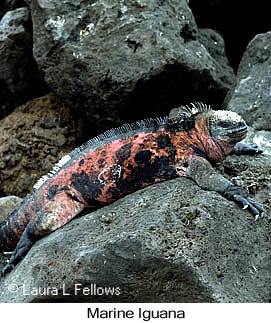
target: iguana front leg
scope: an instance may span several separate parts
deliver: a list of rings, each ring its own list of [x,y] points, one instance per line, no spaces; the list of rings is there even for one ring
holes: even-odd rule
[[[33,217],[27,225],[17,245],[15,250],[12,255],[8,264],[3,268],[2,273],[4,275],[8,272],[12,270],[15,265],[24,257],[34,243],[43,236],[61,227],[68,222],[78,214],[82,211],[85,205],[82,203],[71,194],[67,192],[59,192],[54,198],[54,200],[46,204],[44,208],[36,214]]]
[[[186,169],[186,175],[193,179],[200,187],[206,190],[215,191],[219,193],[226,198],[234,201],[241,205],[244,209],[248,208],[249,211],[255,216],[255,220],[264,215],[264,209],[262,205],[250,198],[246,196],[245,192],[239,187],[234,185],[228,180],[218,173],[205,158],[197,156],[193,156],[188,165]],[[184,176],[184,170],[183,165],[176,165],[176,171],[180,176]]]
[[[259,148],[256,144],[247,144],[243,142],[238,142],[235,146],[232,152],[233,154],[242,155],[254,155],[263,153],[263,150]]]

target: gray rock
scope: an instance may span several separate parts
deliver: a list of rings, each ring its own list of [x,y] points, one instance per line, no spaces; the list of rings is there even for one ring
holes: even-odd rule
[[[22,200],[23,199],[16,196],[6,196],[8,197],[4,197],[0,198],[0,222],[4,221],[4,220],[21,202]]]
[[[227,83],[230,79],[232,84],[236,83],[235,82],[235,76],[234,71],[231,67],[225,51],[225,44],[223,36],[218,32],[214,30],[205,28],[198,28],[198,38],[201,44],[205,45],[204,46],[216,62],[218,63],[217,72],[218,79],[225,80],[223,81]]]
[[[44,302],[52,300],[82,302],[206,302],[267,302],[270,297],[271,276],[270,271],[271,259],[270,254],[270,216],[255,222],[251,214],[216,193],[203,191],[189,179],[182,178],[154,185],[127,196],[106,207],[75,219],[60,229],[37,242],[27,255],[0,284],[0,302]],[[253,157],[232,156],[224,166],[226,170],[240,180],[248,181],[247,176],[254,176],[255,190],[252,196],[257,195],[257,201],[264,202],[268,215],[271,207],[266,191],[270,192],[270,180],[263,175],[270,174],[271,168],[269,158],[265,156]],[[11,292],[7,287],[17,283],[18,290]],[[112,296],[104,296],[109,287],[116,294]],[[82,288],[89,288],[89,294],[84,296],[82,292]],[[242,167],[236,167],[242,158]],[[261,179],[257,178],[261,167]],[[253,175],[254,169],[258,169],[257,174]]]
[[[1,60],[0,71],[0,118],[7,115],[10,112],[18,105],[24,102],[35,95],[40,94],[46,87],[37,69],[36,63],[34,60],[32,52],[32,28],[30,16],[30,10],[27,8],[19,8],[8,12],[0,19],[0,56]]]
[[[254,143],[258,145],[264,152],[267,155],[271,155],[271,133],[270,131],[262,130],[256,130],[252,127],[250,127],[248,133],[248,134],[244,142],[249,143]]]
[[[205,47],[210,54],[218,64],[222,67],[223,71],[219,71],[221,72],[221,74],[228,72],[228,78],[232,77],[234,73],[233,69],[230,67],[228,59],[225,50],[225,44],[223,36],[218,32],[214,30],[205,28],[199,28],[198,31],[199,40]],[[223,78],[223,75],[221,75],[221,78]]]
[[[33,0],[29,2],[31,7],[34,30],[34,55],[39,67],[44,71],[47,84],[69,105],[84,112],[95,123],[111,117],[113,112],[124,116],[133,115],[133,119],[139,119],[154,111],[164,111],[173,105],[197,99],[221,102],[236,78],[230,67],[216,61],[201,42],[193,16],[186,0],[152,1],[142,0],[112,1],[108,0],[86,1],[77,1],[69,0],[62,2],[55,0],[47,1]],[[218,46],[222,46],[220,41]]]
[[[270,93],[271,87],[271,32],[257,35],[249,44],[244,54],[239,67],[237,75],[237,83],[228,94],[224,103],[228,108],[240,114],[253,129],[247,139],[258,144],[268,153],[271,154],[271,143],[270,139],[271,121],[271,97]]]

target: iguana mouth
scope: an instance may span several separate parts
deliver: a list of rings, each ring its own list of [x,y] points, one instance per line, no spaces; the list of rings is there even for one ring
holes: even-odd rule
[[[248,131],[248,128],[245,124],[244,126],[230,130],[227,135],[230,137],[239,138],[244,138],[246,135]]]

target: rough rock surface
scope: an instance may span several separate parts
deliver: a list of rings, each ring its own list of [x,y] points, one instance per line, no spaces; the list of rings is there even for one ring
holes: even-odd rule
[[[203,191],[189,179],[181,178],[150,186],[99,210],[75,219],[62,228],[37,242],[24,259],[0,284],[0,302],[37,302],[54,300],[96,302],[108,301],[115,302],[266,302],[270,300],[271,281],[270,268],[271,264],[270,241],[270,165],[268,156],[263,155],[256,157],[245,157],[231,156],[227,162],[221,166],[242,183],[253,183],[249,188],[260,202],[264,203],[267,213],[266,217],[255,222],[251,214],[214,192]],[[119,288],[120,295],[104,296],[106,287]],[[18,284],[18,290],[12,293],[6,288],[12,284]],[[84,287],[90,288],[90,295],[84,297],[80,291]],[[41,293],[45,290],[46,295],[36,296],[38,289]],[[63,286],[70,295],[63,296]],[[105,289],[98,289],[99,295],[94,295],[99,285]]]
[[[234,82],[235,76],[229,66],[222,65],[214,59],[200,41],[196,24],[186,0],[151,1],[141,0],[114,1],[110,0],[80,1],[69,0],[62,2],[55,0],[47,1],[33,0],[29,2],[33,21],[34,39],[34,56],[39,66],[44,72],[47,83],[61,98],[73,108],[79,109],[88,115],[96,124],[111,116],[114,109],[123,116],[133,115],[133,119],[138,119],[150,114],[163,112],[171,106],[197,99],[221,103],[228,90]]]
[[[247,140],[253,141],[263,148],[265,152],[271,154],[271,97],[270,93],[271,85],[271,32],[258,35],[249,43],[240,63],[237,75],[237,84],[228,94],[225,100],[224,104],[229,109],[240,114],[252,128]]]
[[[19,205],[22,200],[23,199],[16,196],[6,196],[8,197],[4,197],[0,198],[0,222],[4,221],[5,218]]]
[[[225,83],[227,81],[227,77],[231,75],[233,76],[232,79],[234,84],[235,79],[233,70],[230,66],[225,49],[225,43],[224,39],[221,34],[214,30],[206,28],[199,28],[198,31],[198,38],[201,44],[205,45],[204,46],[213,58],[219,65],[222,69],[217,69],[218,77],[220,79],[225,79]],[[225,74],[227,73],[228,75]]]
[[[83,136],[84,124],[82,120],[71,113],[70,109],[60,102],[54,94],[47,95],[30,101],[28,103],[18,108],[11,114],[0,121],[0,187],[1,195],[15,194],[22,197],[32,190],[33,185],[40,176],[45,174],[51,169],[55,162],[66,153],[69,152],[81,142]]]
[[[241,58],[249,42],[258,34],[270,31],[270,3],[267,1],[260,1],[257,3],[254,1],[249,1],[245,2],[233,0],[206,0],[202,1],[196,0],[190,0],[189,5],[192,11],[198,26],[202,28],[210,28],[219,31],[224,37],[226,45],[226,51],[232,67],[237,71]]]
[[[35,95],[40,95],[47,88],[38,71],[36,63],[34,60],[32,52],[32,26],[30,16],[30,10],[27,8],[20,8],[7,12],[0,21],[0,57],[1,61],[0,68],[0,118],[3,118],[17,106],[24,103]]]

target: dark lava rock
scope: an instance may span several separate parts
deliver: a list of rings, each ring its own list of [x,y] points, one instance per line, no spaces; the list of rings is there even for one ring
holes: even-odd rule
[[[0,286],[0,302],[46,302],[50,301],[97,302],[268,302],[271,288],[270,217],[270,177],[271,166],[268,156],[248,157],[231,156],[226,164],[221,165],[229,176],[249,184],[248,190],[266,207],[266,217],[256,221],[247,210],[243,210],[236,204],[227,200],[217,193],[202,190],[189,179],[181,178],[150,186],[125,197],[106,207],[73,220],[62,228],[52,233],[35,244],[27,255],[3,281]],[[12,294],[7,287],[13,284],[18,284],[18,291]],[[115,294],[107,297],[105,291],[110,287]],[[84,296],[82,292],[82,288],[89,288],[89,294]],[[256,171],[253,165],[257,165],[257,170],[261,169],[261,178]],[[99,287],[99,296],[95,291]]]
[[[15,109],[15,111],[5,118],[0,121],[0,187],[1,195],[15,194],[23,197],[32,190],[33,184],[38,180],[40,176],[46,174],[58,160],[62,156],[77,146],[81,141],[83,137],[84,124],[83,119],[76,117],[53,93],[30,101],[28,103]]]
[[[249,44],[241,60],[237,75],[237,83],[228,94],[225,100],[224,104],[229,109],[238,113],[242,116],[251,127],[251,130],[247,138],[248,141],[253,141],[265,150],[265,152],[271,154],[271,70],[271,32],[257,35]]]
[[[6,12],[19,8],[24,7],[26,7],[26,2],[23,0],[1,0],[0,7],[0,20],[3,17]]]
[[[142,0],[112,1],[108,0],[78,1],[69,0],[64,2],[53,0],[49,2],[33,0],[29,1],[33,20],[34,38],[34,56],[41,70],[44,71],[47,84],[55,91],[64,102],[88,115],[93,124],[102,122],[114,113],[127,118],[139,119],[146,116],[164,112],[174,105],[197,99],[220,103],[236,79],[230,67],[215,60],[201,42],[193,16],[186,0],[152,1]],[[216,46],[223,46],[220,41]]]
[[[226,47],[226,51],[231,65],[236,71],[242,56],[250,40],[260,33],[270,31],[270,5],[269,1],[260,1],[257,3],[254,1],[245,1],[247,2],[232,0],[206,0],[202,1],[196,0],[190,0],[189,3],[198,26],[202,28],[210,28],[218,31],[224,36]]]
[[[27,8],[19,8],[8,12],[7,11],[0,21],[0,57],[1,61],[0,68],[0,119],[2,118],[12,111],[17,106],[25,102],[29,99],[36,95],[41,95],[47,88],[38,71],[36,63],[34,60],[32,52],[32,26],[30,16],[30,10]]]
[[[219,78],[227,80],[227,79],[230,75],[234,75],[234,71],[233,70],[230,66],[225,50],[225,43],[224,39],[221,34],[214,30],[205,28],[199,28],[198,31],[199,40],[204,46],[210,54],[219,65],[223,69],[217,69],[218,73],[220,70],[220,74]],[[225,74],[228,73],[228,75]],[[232,79],[235,80],[235,78]]]

